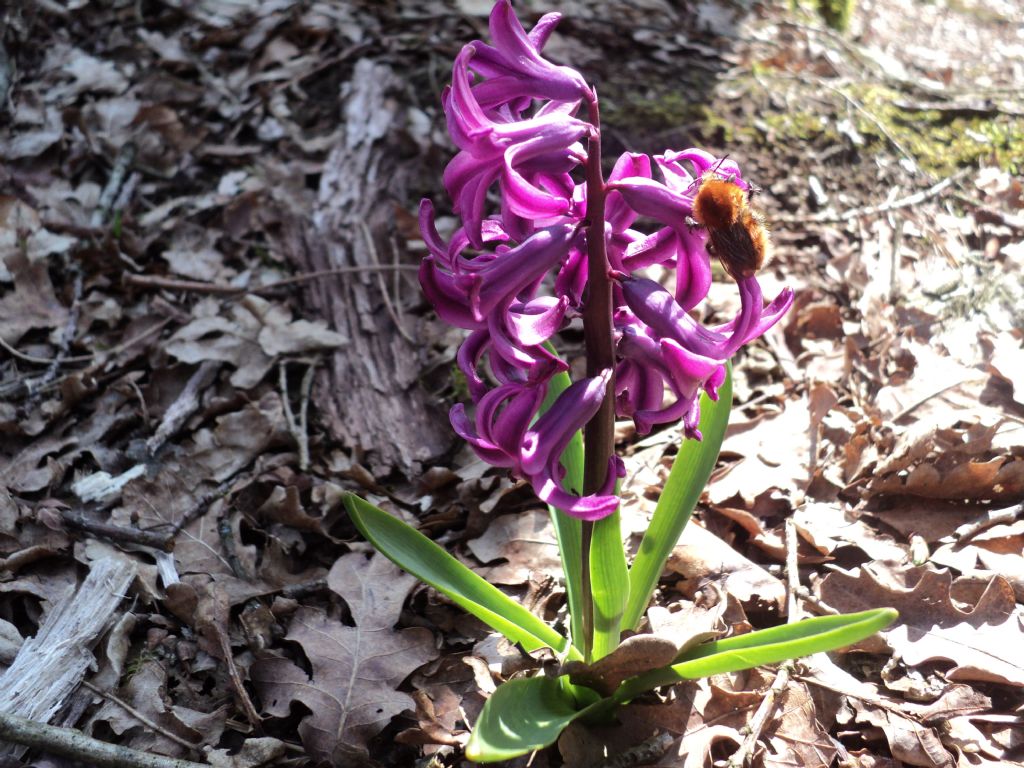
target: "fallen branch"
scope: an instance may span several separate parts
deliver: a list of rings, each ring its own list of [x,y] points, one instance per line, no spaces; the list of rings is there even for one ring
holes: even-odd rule
[[[95,561],[80,588],[50,611],[36,635],[24,642],[10,667],[0,675],[0,712],[34,721],[48,722],[64,705],[81,683],[87,670],[95,663],[92,648],[113,617],[136,573],[134,563],[127,558],[109,557]],[[10,754],[10,749],[0,745],[0,755]]]
[[[152,754],[100,741],[73,729],[53,726],[22,717],[0,712],[0,740],[44,751],[103,768],[210,768],[204,764]]]
[[[159,533],[152,531],[106,523],[88,518],[81,511],[65,510],[61,514],[62,521],[68,526],[110,541],[143,545],[168,552],[174,551],[174,536],[167,533]]]

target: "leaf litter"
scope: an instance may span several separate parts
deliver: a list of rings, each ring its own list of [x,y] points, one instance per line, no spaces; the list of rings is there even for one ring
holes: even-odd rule
[[[0,99],[0,477],[0,671],[97,557],[131,557],[140,575],[82,690],[77,726],[107,741],[236,768],[268,764],[459,765],[467,733],[496,682],[554,662],[526,656],[359,544],[340,506],[340,491],[361,488],[553,622],[565,621],[557,551],[545,512],[522,487],[456,450],[376,474],[372,448],[340,443],[324,418],[324,384],[303,385],[305,372],[345,363],[351,340],[309,309],[313,280],[256,292],[301,268],[296,245],[320,230],[295,231],[311,216],[357,62],[390,57],[407,68],[406,123],[389,127],[381,142],[398,157],[408,196],[394,201],[392,238],[407,266],[423,255],[412,216],[417,197],[434,190],[446,155],[436,99],[451,46],[483,22],[490,3],[306,4],[276,0],[253,5],[216,1],[160,6],[96,2],[72,13],[48,3],[5,9]],[[872,644],[799,662],[750,753],[755,765],[1024,765],[1020,657],[1024,595],[1024,336],[1024,212],[1019,172],[989,157],[963,167],[938,194],[900,202],[944,179],[909,173],[906,149],[853,114],[836,72],[951,112],[976,75],[1019,93],[1000,61],[1013,53],[996,3],[989,15],[928,6],[936,24],[905,29],[906,3],[889,0],[855,17],[855,37],[843,41],[772,9],[747,19],[710,4],[701,24],[655,3],[591,7],[550,43],[600,82],[618,138],[638,148],[666,142],[629,113],[665,120],[628,96],[638,82],[676,82],[681,56],[716,76],[708,108],[725,122],[685,129],[757,168],[780,256],[763,279],[798,289],[788,321],[737,360],[734,415],[716,473],[662,580],[649,623],[671,637],[760,628],[786,619],[786,520],[795,521],[801,610],[810,614],[893,604],[903,619]],[[776,672],[755,670],[685,684],[624,710],[620,724],[599,733],[576,724],[533,765],[591,765],[646,744],[646,764],[700,766],[728,760],[743,743]],[[680,437],[671,428],[640,441],[624,425],[618,434],[630,468],[624,487],[624,537],[635,546],[646,525]],[[406,373],[446,406],[459,398],[450,376],[454,341],[406,290],[395,310],[421,344]],[[776,139],[782,95],[834,132],[830,141]],[[651,13],[670,14],[677,37],[642,33]],[[706,314],[731,314],[721,274]],[[951,22],[964,33],[935,42],[916,38]],[[173,553],[130,537],[139,529],[167,538]],[[949,47],[950,70],[942,72],[921,52]],[[968,51],[963,45],[979,36],[1001,42]],[[994,112],[1015,107],[1000,95]]]

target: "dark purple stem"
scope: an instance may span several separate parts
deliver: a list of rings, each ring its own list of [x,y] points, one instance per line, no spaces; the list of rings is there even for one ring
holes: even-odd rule
[[[588,276],[587,298],[582,314],[587,362],[587,377],[593,377],[609,369],[614,370],[613,322],[612,313],[612,288],[606,251],[605,230],[605,214],[606,188],[602,170],[600,120],[596,92],[588,104],[588,117],[594,129],[589,141],[586,169]],[[584,494],[593,494],[603,486],[614,449],[614,375],[610,380],[601,407],[585,428]],[[584,645],[584,658],[590,661],[593,630],[593,606],[590,573],[590,552],[594,523],[583,521],[582,526],[582,590]]]

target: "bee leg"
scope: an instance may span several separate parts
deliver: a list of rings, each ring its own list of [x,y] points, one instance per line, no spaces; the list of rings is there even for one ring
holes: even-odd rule
[[[694,230],[702,228],[702,226],[696,219],[691,216],[685,216],[685,222],[691,232],[695,231]]]

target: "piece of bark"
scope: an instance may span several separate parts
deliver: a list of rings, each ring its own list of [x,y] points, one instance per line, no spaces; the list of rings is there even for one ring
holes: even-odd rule
[[[88,668],[95,663],[92,648],[111,621],[136,573],[135,565],[126,558],[104,558],[93,563],[90,571],[80,588],[49,613],[35,637],[25,640],[12,664],[0,677],[0,712],[27,718],[40,723],[49,722],[81,683]],[[0,754],[21,754],[25,748],[0,743]]]
[[[306,293],[314,310],[331,321],[333,328],[346,339],[317,379],[314,397],[333,437],[349,448],[378,476],[393,468],[417,476],[425,463],[443,453],[450,446],[451,432],[434,399],[419,385],[424,347],[410,318],[405,319],[402,330],[396,326],[394,306],[401,300],[384,292],[393,292],[393,272],[369,271],[326,278],[310,283]],[[287,218],[283,226],[302,230],[284,233],[290,257],[302,272],[352,266],[369,267],[391,264],[394,257],[394,204],[408,197],[405,178],[413,172],[403,167],[398,149],[404,116],[401,78],[384,62],[364,58],[355,65],[351,80],[345,85],[343,125],[338,142],[325,163],[312,222]],[[420,289],[406,281],[403,288],[406,299]],[[404,160],[404,166],[418,163],[418,159]]]

